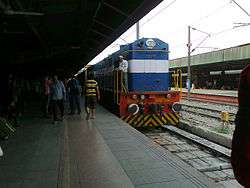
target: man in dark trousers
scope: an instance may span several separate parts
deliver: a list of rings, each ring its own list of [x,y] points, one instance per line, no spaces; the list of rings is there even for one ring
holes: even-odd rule
[[[232,146],[231,161],[234,172],[235,177],[240,184],[247,188],[250,188],[250,65],[246,66],[241,73],[240,78],[240,82],[238,90],[238,98],[239,106],[235,121],[236,127],[233,135]]]
[[[123,56],[119,56],[119,66],[118,70],[121,71],[122,75],[123,82],[123,86],[126,88],[122,88],[127,92],[128,88],[128,61],[124,59],[124,58]]]
[[[81,112],[80,103],[80,97],[82,90],[81,84],[80,83],[75,76],[72,76],[72,77],[68,82],[67,86],[69,95],[70,109],[70,113],[68,114],[73,115],[75,112],[75,105],[77,108],[78,114],[82,113]]]
[[[49,89],[51,81],[48,76],[45,76],[45,77],[43,81],[43,107],[44,117],[48,117],[49,111],[49,102],[50,104],[49,97]]]
[[[52,83],[50,85],[49,90],[50,98],[53,114],[54,123],[56,123],[58,121],[62,121],[64,116],[64,102],[66,98],[66,93],[64,85],[62,81],[58,80],[58,76],[57,78],[56,74],[53,78]],[[58,119],[57,116],[57,107],[59,107],[61,115],[61,119]]]

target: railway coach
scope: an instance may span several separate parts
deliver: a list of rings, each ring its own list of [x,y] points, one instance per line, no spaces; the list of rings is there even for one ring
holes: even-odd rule
[[[95,78],[98,81],[101,95],[101,103],[106,107],[115,113],[126,122],[135,127],[170,125],[176,125],[179,121],[179,112],[181,108],[179,103],[180,95],[178,91],[170,91],[170,85],[169,68],[168,57],[169,49],[168,44],[156,38],[143,38],[129,44],[120,46],[120,50],[114,53],[93,66],[89,69],[94,72]],[[126,87],[122,80],[124,72],[118,70],[119,62],[119,56],[123,56],[128,62],[128,70],[127,74],[128,80],[128,86]]]

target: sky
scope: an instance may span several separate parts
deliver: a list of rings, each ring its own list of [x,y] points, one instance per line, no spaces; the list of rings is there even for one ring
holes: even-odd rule
[[[250,23],[250,0],[233,0],[237,3],[248,13],[246,13],[231,0],[165,0],[140,20],[140,38],[158,38],[169,44],[169,58],[174,59],[187,56],[188,25],[197,30],[191,29],[191,41],[192,45],[191,49],[194,49],[191,55],[222,49],[248,43],[250,43],[250,25],[248,26],[234,27],[239,23]],[[124,33],[115,41],[97,56],[88,63],[93,65],[114,52],[119,50],[119,46],[123,44],[130,43],[136,40],[136,30],[135,24]]]

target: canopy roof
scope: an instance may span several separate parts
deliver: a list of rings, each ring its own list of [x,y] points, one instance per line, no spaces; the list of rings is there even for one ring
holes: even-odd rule
[[[63,70],[78,70],[87,63],[141,18],[163,0],[69,0],[0,0],[0,7],[2,20],[1,27],[1,46],[4,62],[10,65],[20,65],[28,67],[32,67],[48,69],[54,69],[59,67]]]

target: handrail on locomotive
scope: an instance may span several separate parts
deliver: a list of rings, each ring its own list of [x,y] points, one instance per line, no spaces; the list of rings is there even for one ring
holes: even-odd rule
[[[179,91],[180,91],[180,99],[182,96],[182,73],[181,69],[177,69],[177,71],[176,69],[172,75],[174,82],[174,90]]]
[[[123,76],[123,72],[118,70],[113,70],[113,74],[114,86],[114,99],[116,100],[116,104],[119,105],[120,105],[119,97],[119,93],[124,94],[124,93],[127,94],[127,89],[124,84]],[[119,90],[119,86],[120,84],[121,88]]]

